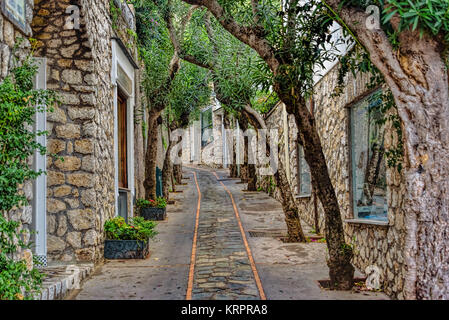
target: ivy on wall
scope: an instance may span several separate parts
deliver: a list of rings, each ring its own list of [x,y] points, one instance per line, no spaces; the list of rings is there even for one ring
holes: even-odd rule
[[[20,190],[25,181],[35,179],[44,172],[40,171],[35,171],[31,168],[29,160],[37,150],[42,155],[46,155],[46,148],[35,141],[37,137],[47,133],[33,131],[34,117],[37,112],[52,111],[50,107],[58,100],[55,93],[48,90],[33,90],[33,79],[37,72],[38,67],[33,60],[32,53],[19,65],[16,61],[9,75],[0,83],[0,142],[0,293],[0,300],[13,300],[32,299],[34,293],[39,292],[43,275],[23,259],[17,259],[17,255],[24,249],[29,249],[30,245],[23,242],[23,230],[20,222],[9,218],[9,213],[27,204],[27,199]],[[15,50],[24,39],[18,39]],[[35,40],[31,40],[31,44],[35,44]]]

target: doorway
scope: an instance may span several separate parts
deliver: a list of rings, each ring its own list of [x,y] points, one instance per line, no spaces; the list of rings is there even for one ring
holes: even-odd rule
[[[118,132],[118,184],[119,188],[118,207],[118,212],[119,216],[123,217],[127,222],[128,214],[128,195],[129,191],[128,174],[128,130],[127,107],[127,100],[123,94],[118,90],[117,101],[117,110]]]

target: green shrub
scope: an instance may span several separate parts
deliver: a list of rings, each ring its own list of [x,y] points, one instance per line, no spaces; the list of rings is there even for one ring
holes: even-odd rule
[[[129,224],[126,223],[123,217],[117,217],[106,221],[105,225],[106,239],[109,240],[138,240],[146,242],[151,238],[158,234],[154,229],[157,224],[152,221],[147,221],[140,217],[135,217],[131,219]]]
[[[150,200],[142,199],[138,199],[136,203],[136,206],[141,209],[142,208],[149,208],[151,207],[164,208],[167,206],[167,202],[165,198],[161,197],[159,197],[155,200]]]

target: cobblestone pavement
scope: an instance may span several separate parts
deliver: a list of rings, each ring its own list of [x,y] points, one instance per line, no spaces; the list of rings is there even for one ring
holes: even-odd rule
[[[380,292],[340,291],[331,291],[320,289],[317,280],[328,279],[328,269],[325,261],[326,243],[284,243],[276,236],[255,236],[253,232],[272,231],[287,233],[281,205],[263,192],[243,192],[246,186],[233,179],[227,179],[228,171],[184,166],[185,185],[176,187],[182,193],[172,193],[170,198],[176,201],[167,207],[167,220],[159,223],[157,229],[159,233],[155,239],[150,241],[150,257],[146,259],[128,260],[107,260],[104,265],[97,268],[91,277],[83,283],[81,289],[70,295],[67,299],[98,300],[125,300],[129,299],[148,300],[182,300],[189,298],[196,300],[218,299],[235,300],[284,299],[290,300],[305,299],[309,300],[334,299],[389,299],[386,295]],[[197,230],[196,225],[198,194],[193,172],[197,174],[197,180],[202,195]],[[310,232],[310,227],[303,225],[306,234]],[[233,201],[238,211],[238,218],[234,210]],[[220,178],[218,182],[214,174],[215,170]],[[232,200],[228,191],[232,194]]]
[[[199,185],[202,194],[202,200],[199,218],[199,224],[192,299],[236,299],[247,300],[260,299],[254,276],[238,224],[230,197],[211,172],[197,170]]]

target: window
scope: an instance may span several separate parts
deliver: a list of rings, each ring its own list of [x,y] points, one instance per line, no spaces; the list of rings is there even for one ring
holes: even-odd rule
[[[119,94],[118,97],[118,134],[118,151],[119,171],[119,175],[118,180],[119,184],[119,188],[128,188],[128,161],[127,152],[128,148],[127,129],[127,106],[126,99]]]
[[[28,33],[27,23],[26,18],[26,8],[27,4],[26,4],[25,0],[4,0],[1,5],[3,13],[7,16],[10,21],[12,22],[24,32]]]
[[[212,116],[212,108],[209,108],[201,113],[201,142],[202,148],[213,141],[212,129],[213,127]]]
[[[379,120],[383,118],[377,107],[381,104],[381,100],[376,98],[376,93],[351,108],[350,113],[350,118],[352,187],[352,193],[354,213],[354,218],[359,219],[368,219],[380,221],[388,221],[387,216],[388,209],[386,195],[386,166],[384,156],[384,127]]]
[[[311,194],[311,176],[310,169],[305,159],[303,147],[300,145],[298,145],[298,164],[299,182],[298,186],[299,192],[299,196],[304,196],[304,197],[312,195]]]

